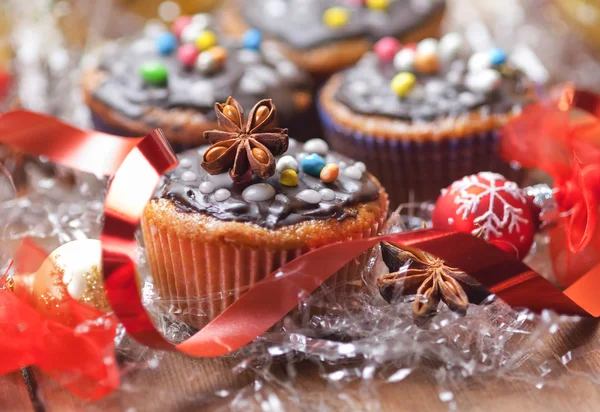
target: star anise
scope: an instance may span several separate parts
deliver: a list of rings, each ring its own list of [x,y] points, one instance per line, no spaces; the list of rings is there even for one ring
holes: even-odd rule
[[[471,278],[464,272],[458,269],[447,266],[444,261],[418,249],[397,246],[389,243],[382,243],[382,253],[384,262],[393,273],[382,275],[377,281],[380,293],[384,299],[391,303],[400,296],[416,295],[413,307],[413,314],[418,318],[426,317],[436,313],[440,300],[444,302],[452,311],[465,315],[470,302],[478,304],[490,295],[489,291]]]
[[[287,129],[281,129],[273,126],[276,115],[276,109],[271,99],[266,99],[259,102],[252,108],[245,125],[242,106],[230,96],[224,104],[216,103],[215,108],[218,123],[222,130],[211,130],[204,133],[205,138],[213,145],[203,155],[202,166],[210,175],[219,174],[229,171],[232,179],[236,181],[241,181],[247,179],[249,170],[262,179],[266,179],[275,173],[276,166],[275,157],[287,151],[288,145]]]

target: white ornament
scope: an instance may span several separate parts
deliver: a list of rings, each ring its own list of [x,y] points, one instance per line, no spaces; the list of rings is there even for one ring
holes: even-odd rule
[[[460,34],[456,33],[448,33],[442,37],[439,43],[439,55],[442,62],[446,63],[451,61],[456,58],[464,43],[463,38]]]
[[[362,174],[363,174],[359,168],[355,165],[347,167],[344,171],[344,174],[352,179],[356,180],[360,180],[362,178]]]
[[[310,204],[318,204],[321,200],[321,195],[317,191],[310,189],[305,189],[298,193],[296,196],[297,199]]]
[[[284,155],[286,156],[283,156],[277,161],[276,170],[280,172],[287,169],[291,169],[297,172],[298,170],[299,164],[294,157],[289,155]]]
[[[502,237],[502,231],[508,224],[508,232],[520,232],[520,224],[528,224],[528,220],[522,217],[524,209],[511,206],[499,193],[506,193],[526,206],[527,202],[524,191],[514,182],[506,181],[502,175],[489,172],[482,172],[476,175],[467,176],[451,185],[449,194],[459,194],[455,199],[455,204],[460,205],[455,213],[464,220],[468,218],[470,214],[477,213],[482,199],[489,196],[489,209],[474,220],[476,227],[471,233],[475,235],[481,235],[485,240],[489,240],[491,235]],[[499,201],[503,207],[503,215],[502,220],[494,211],[494,207]],[[469,192],[474,187],[481,188],[480,192],[475,194]],[[504,182],[501,186],[497,184],[500,181]]]
[[[191,167],[192,163],[190,159],[188,158],[184,158],[180,160],[180,162],[179,167],[183,168],[187,168]]]
[[[327,143],[322,139],[316,138],[312,138],[314,139],[310,139],[304,143],[303,150],[308,153],[313,153],[317,154],[321,156],[325,156],[329,151],[329,147]]]
[[[231,194],[229,190],[222,188],[220,189],[218,189],[214,194],[214,199],[218,202],[222,202],[230,198]]]
[[[201,34],[204,29],[201,25],[191,23],[184,28],[181,33],[181,42],[185,44],[194,43],[199,35]]]
[[[394,58],[393,63],[395,69],[400,72],[412,72],[416,53],[413,49],[404,48],[397,52]]]
[[[302,76],[301,72],[295,64],[289,61],[282,61],[276,64],[276,69],[279,75],[284,79],[290,81],[294,81],[298,79]]]
[[[348,86],[350,93],[354,95],[362,97],[368,95],[369,91],[369,87],[367,83],[363,81],[352,81]]]
[[[433,38],[426,38],[418,43],[416,52],[423,55],[436,54],[438,53],[438,40],[437,40]]]
[[[491,60],[489,52],[479,52],[472,55],[469,59],[468,64],[468,68],[470,72],[477,72],[491,67]]]
[[[200,192],[204,194],[209,194],[213,192],[214,192],[215,188],[214,184],[211,182],[210,182],[207,181],[200,184],[199,187]]]
[[[335,193],[332,189],[326,188],[322,188],[324,189],[319,190],[319,194],[321,195],[321,199],[324,201],[331,201],[335,199]]]
[[[430,80],[425,86],[425,92],[427,96],[432,97],[437,97],[442,96],[446,88],[446,83],[440,80]]]
[[[190,171],[186,171],[182,173],[181,178],[182,180],[187,182],[192,181],[193,181],[196,179],[196,175],[194,172]]]
[[[459,103],[463,105],[463,106],[470,107],[474,106],[477,102],[478,100],[476,96],[473,93],[469,92],[463,92],[459,94],[458,99]]]
[[[257,202],[266,201],[271,199],[275,196],[276,192],[273,186],[265,183],[258,183],[248,187],[242,192],[242,196],[245,201],[250,202]]]
[[[482,93],[486,94],[494,90],[500,86],[502,81],[501,74],[497,71],[493,69],[485,69],[475,73],[468,73],[465,79],[465,84],[468,89],[474,92],[478,93]]]

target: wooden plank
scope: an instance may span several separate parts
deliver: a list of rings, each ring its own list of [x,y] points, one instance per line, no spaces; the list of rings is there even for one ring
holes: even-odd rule
[[[20,371],[17,371],[6,375],[0,376],[0,410],[3,411],[26,411],[24,412],[34,411],[26,386]]]
[[[36,375],[39,388],[39,396],[48,412],[57,411],[63,412],[78,411],[86,408],[105,411],[124,411],[128,410],[149,411],[169,411],[192,410],[221,402],[221,398],[215,395],[216,391],[240,388],[251,382],[250,374],[236,374],[231,370],[237,361],[232,358],[206,359],[192,359],[176,353],[166,353],[156,368],[133,369],[122,377],[122,385],[117,391],[99,401],[90,404],[76,397],[55,382],[38,371]]]
[[[488,412],[522,410],[536,411],[595,410],[600,403],[600,377],[595,383],[589,380],[589,374],[600,376],[600,334],[597,320],[585,319],[577,323],[562,326],[558,333],[552,335],[544,342],[539,342],[539,349],[535,358],[520,367],[519,371],[530,377],[541,376],[540,363],[547,359],[552,372],[541,380],[547,385],[537,388],[534,381],[520,381],[517,375],[501,379],[485,377],[471,380],[456,388],[450,388],[456,398],[444,401],[440,400],[440,393],[444,391],[430,374],[422,371],[414,372],[399,383],[386,383],[380,380],[369,386],[358,382],[347,385],[328,383],[319,376],[320,368],[309,361],[294,365],[293,371],[286,375],[284,365],[272,366],[273,371],[291,390],[274,387],[280,399],[286,400],[286,410],[369,410],[377,406],[384,410],[412,411],[426,407],[427,411],[447,411],[451,401],[461,410]],[[201,360],[170,353],[165,355],[158,368],[134,371],[125,375],[122,388],[106,398],[91,405],[78,399],[47,378],[37,373],[41,397],[48,411],[76,411],[83,409],[109,411],[143,410],[148,411],[211,410],[227,405],[232,396],[223,399],[214,394],[220,389],[234,395],[237,390],[250,384],[253,379],[250,373],[236,375],[231,368],[239,361],[231,358]],[[560,356],[571,352],[575,359],[563,365]]]

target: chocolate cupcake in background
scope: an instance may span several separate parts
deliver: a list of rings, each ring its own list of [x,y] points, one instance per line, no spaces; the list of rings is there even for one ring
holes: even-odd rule
[[[83,89],[86,102],[91,110],[95,126],[98,130],[126,136],[141,136],[158,127],[162,129],[176,151],[204,144],[203,132],[217,127],[213,107],[215,102],[225,100],[230,94],[235,94],[244,108],[248,111],[256,101],[268,97],[273,99],[279,107],[279,126],[287,127],[301,138],[307,134],[310,126],[306,118],[311,114],[312,98],[310,77],[280,55],[266,54],[261,51],[261,33],[244,42],[225,38],[211,30],[211,15],[201,14],[192,17],[184,15],[175,21],[171,31],[151,32],[134,41],[112,43],[107,45],[98,65],[84,74]]]
[[[404,202],[436,199],[439,191],[458,178],[484,170],[497,171],[513,181],[521,181],[523,172],[509,166],[498,157],[498,131],[508,121],[519,114],[524,106],[534,101],[532,86],[524,74],[512,66],[506,53],[499,48],[471,54],[464,50],[462,36],[452,32],[440,40],[426,39],[414,45],[407,45],[392,56],[378,52],[369,53],[355,66],[333,76],[322,89],[318,105],[329,142],[335,150],[364,162],[372,173],[379,178],[389,194],[393,208]]]
[[[353,64],[372,48],[374,42],[383,37],[391,36],[403,42],[415,42],[425,38],[438,36],[445,9],[445,0],[242,0],[238,0],[223,12],[221,23],[223,30],[233,34],[242,35],[249,27],[261,30],[269,41],[277,50],[295,63],[313,74],[317,82],[325,80],[327,76]]]
[[[241,106],[232,98],[225,103],[216,105],[216,110],[221,129],[207,132],[206,137],[214,144],[180,154],[180,166],[166,175],[156,198],[147,205],[142,220],[142,230],[150,268],[158,293],[181,312],[186,322],[195,327],[201,327],[220,313],[256,283],[284,264],[313,249],[342,240],[366,238],[378,234],[387,214],[388,202],[386,192],[362,164],[330,150],[324,140],[312,139],[303,144],[287,137],[287,130],[274,127],[275,108],[271,100],[260,101],[248,114],[248,122],[244,118]],[[365,253],[335,274],[326,283],[332,299],[353,286],[349,283],[359,280],[368,260],[369,253]]]

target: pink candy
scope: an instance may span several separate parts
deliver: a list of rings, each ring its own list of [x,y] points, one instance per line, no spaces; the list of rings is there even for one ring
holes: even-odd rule
[[[184,44],[179,47],[177,51],[177,56],[181,63],[186,67],[194,67],[195,63],[198,56],[198,51],[194,44]]]
[[[394,58],[395,54],[399,51],[401,47],[401,43],[395,38],[391,37],[384,37],[377,42],[374,46],[374,50],[377,55],[381,61],[386,62],[391,62]]]
[[[179,17],[173,22],[172,27],[172,31],[174,35],[178,38],[180,38],[182,32],[185,27],[192,23],[192,17],[190,16],[185,15]]]

